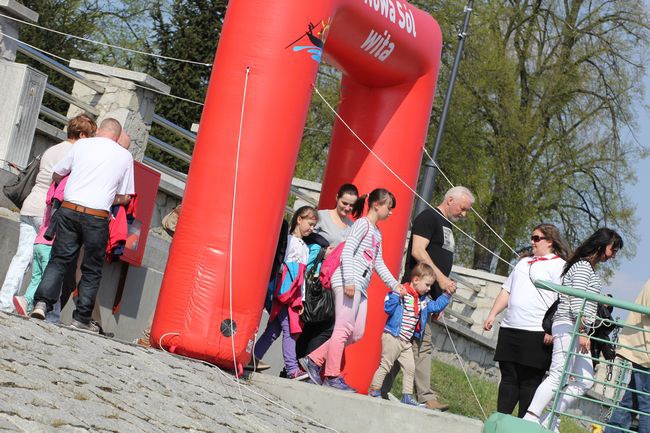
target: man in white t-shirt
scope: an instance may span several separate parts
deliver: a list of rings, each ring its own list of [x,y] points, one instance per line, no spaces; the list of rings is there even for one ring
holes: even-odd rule
[[[78,286],[77,304],[73,316],[72,327],[98,332],[98,327],[90,322],[97,292],[99,288],[109,229],[109,212],[113,204],[127,204],[134,191],[133,156],[117,142],[122,130],[119,121],[107,117],[100,125],[95,137],[77,141],[75,145],[53,169],[53,180],[58,183],[64,176],[69,175],[64,192],[64,201],[56,215],[57,232],[50,259],[34,297],[35,302],[32,317],[42,320],[59,298],[63,276],[82,245],[85,251],[82,266],[82,276]]]

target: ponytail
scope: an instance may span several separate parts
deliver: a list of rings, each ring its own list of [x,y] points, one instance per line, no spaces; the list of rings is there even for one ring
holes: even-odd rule
[[[352,209],[351,213],[354,218],[355,219],[359,218],[363,213],[363,211],[365,204],[366,199],[368,196],[366,193],[358,198],[352,207]]]
[[[396,200],[393,194],[389,191],[385,189],[381,188],[377,188],[372,191],[369,195],[365,194],[359,197],[352,208],[352,214],[355,219],[359,218],[363,213],[364,206],[367,198],[368,202],[368,207],[377,202],[384,204],[387,200],[391,200],[391,204],[390,208],[393,209],[396,207]]]

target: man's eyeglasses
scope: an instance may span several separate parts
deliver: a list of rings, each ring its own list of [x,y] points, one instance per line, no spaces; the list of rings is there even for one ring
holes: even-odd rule
[[[547,239],[546,237],[542,237],[537,235],[534,235],[530,237],[531,241],[536,243],[542,240],[546,240]]]

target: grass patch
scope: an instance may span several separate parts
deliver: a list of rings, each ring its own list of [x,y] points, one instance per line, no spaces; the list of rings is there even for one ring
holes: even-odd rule
[[[433,388],[438,394],[442,402],[450,405],[449,412],[477,419],[484,420],[483,414],[461,369],[434,359],[432,365],[432,376]],[[490,381],[470,373],[470,379],[481,405],[488,416],[496,411],[498,385]],[[560,428],[560,433],[585,433],[589,431],[566,417],[562,417]],[[402,377],[400,373],[395,381],[391,392],[400,398],[402,394]]]

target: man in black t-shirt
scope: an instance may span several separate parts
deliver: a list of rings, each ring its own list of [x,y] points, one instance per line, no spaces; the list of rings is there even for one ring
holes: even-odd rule
[[[457,284],[449,278],[453,263],[455,244],[451,222],[455,222],[465,218],[474,201],[474,197],[467,187],[457,186],[447,191],[443,200],[435,210],[430,208],[425,210],[416,216],[412,226],[404,274],[402,282],[409,282],[411,269],[419,262],[426,263],[432,267],[436,275],[436,281],[431,289],[430,295],[434,300],[444,292],[454,293]],[[413,347],[415,362],[415,392],[419,403],[424,404],[427,408],[444,411],[448,409],[448,405],[438,402],[435,394],[431,387],[431,373],[432,351],[433,351],[430,325],[425,328],[423,337],[421,341],[413,340]],[[387,393],[392,386],[392,380],[398,369],[387,376],[381,391]]]

